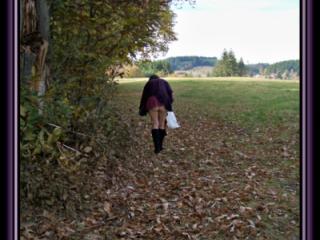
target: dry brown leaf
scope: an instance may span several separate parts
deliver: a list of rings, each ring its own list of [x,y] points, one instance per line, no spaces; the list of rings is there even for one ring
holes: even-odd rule
[[[110,204],[107,200],[106,202],[105,200],[103,208],[106,213],[110,216],[112,216],[111,207],[112,207],[111,202]]]

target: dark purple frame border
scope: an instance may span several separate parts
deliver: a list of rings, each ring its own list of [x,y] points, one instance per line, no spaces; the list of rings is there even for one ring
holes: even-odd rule
[[[314,226],[314,217],[313,213],[314,209],[314,163],[315,159],[314,155],[315,151],[314,142],[314,115],[315,109],[313,104],[315,95],[314,84],[315,86],[314,75],[315,72],[314,63],[315,56],[313,55],[314,45],[314,35],[315,29],[314,25],[315,7],[315,0],[300,0],[300,61],[301,65],[300,98],[301,99],[300,110],[301,115],[300,119],[301,133],[300,137],[301,141],[301,226],[301,239],[306,240],[313,240],[315,231]],[[6,206],[6,222],[5,227],[6,239],[13,240],[19,239],[18,232],[19,222],[18,187],[18,123],[18,77],[18,45],[17,43],[19,34],[17,29],[18,23],[18,0],[7,0],[5,5],[6,15],[6,30],[5,34],[6,52],[6,82],[5,86],[6,108],[5,118],[6,124],[6,162],[5,166],[6,188],[5,198]]]
[[[5,225],[6,229],[5,234],[6,239],[19,239],[18,232],[17,233],[19,223],[18,214],[18,201],[17,186],[18,182],[17,179],[18,153],[17,149],[18,145],[17,129],[17,112],[18,91],[17,72],[18,59],[17,48],[18,35],[17,26],[17,12],[18,0],[5,0],[6,32],[5,31],[6,54],[6,70],[5,68],[6,76],[5,92],[6,102],[6,111],[5,115],[6,127],[6,162],[5,166],[6,188],[5,200],[6,204],[6,218]]]
[[[302,238],[307,240],[311,239],[315,239],[314,218],[314,207],[315,209],[314,200],[314,167],[315,159],[314,126],[315,110],[314,102],[315,94],[315,67],[314,62],[315,58],[314,53],[315,44],[314,46],[315,18],[315,4],[316,0],[301,0],[302,2],[301,14],[302,18],[300,22],[301,26],[301,48],[300,52],[302,69],[301,74],[302,72],[302,96],[301,100],[302,104],[302,124],[301,128],[302,148],[302,218]]]

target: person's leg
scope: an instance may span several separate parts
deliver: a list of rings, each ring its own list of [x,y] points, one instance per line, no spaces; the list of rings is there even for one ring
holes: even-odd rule
[[[166,110],[163,106],[159,108],[159,121],[158,119],[159,123],[160,139],[160,148],[162,151],[163,147],[163,141],[166,134],[166,120],[167,112]]]
[[[157,155],[161,150],[161,136],[159,128],[159,114],[158,107],[149,110],[149,114],[152,122],[152,130],[151,130],[154,146],[154,151]]]
[[[149,111],[149,113],[152,123],[152,129],[159,129],[159,114],[158,107],[154,108]]]
[[[165,129],[165,124],[167,113],[166,109],[164,109],[166,108],[162,106],[160,108],[159,106],[158,115],[159,128],[161,129]]]

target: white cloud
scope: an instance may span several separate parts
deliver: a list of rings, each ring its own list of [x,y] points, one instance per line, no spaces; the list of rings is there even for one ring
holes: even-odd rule
[[[246,63],[248,60],[250,63],[261,62],[274,62],[289,59],[299,59],[299,9],[295,4],[279,5],[276,4],[282,1],[274,0],[269,0],[265,1],[259,0],[222,0],[198,0],[195,9],[186,9],[176,10],[177,16],[175,30],[177,33],[178,41],[171,43],[169,53],[164,57],[187,55],[215,56],[220,57],[224,48],[229,49],[233,49],[238,58],[243,57]]]

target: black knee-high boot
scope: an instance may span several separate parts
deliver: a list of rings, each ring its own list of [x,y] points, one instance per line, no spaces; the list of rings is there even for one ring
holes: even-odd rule
[[[159,129],[152,129],[152,132],[151,130],[154,146],[154,151],[157,155],[161,150],[161,134]]]
[[[160,133],[160,150],[163,150],[163,142],[164,138],[167,134],[165,129],[159,129]]]

